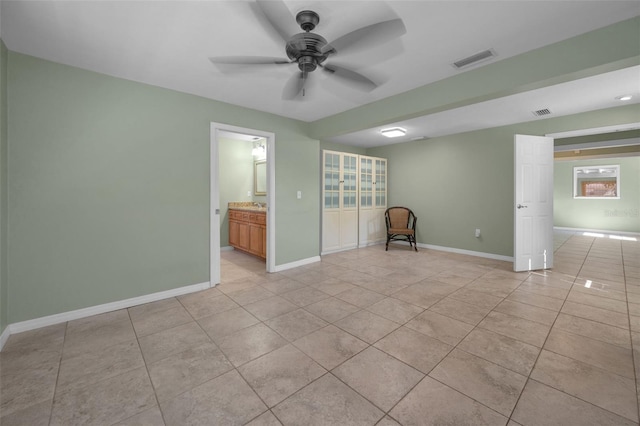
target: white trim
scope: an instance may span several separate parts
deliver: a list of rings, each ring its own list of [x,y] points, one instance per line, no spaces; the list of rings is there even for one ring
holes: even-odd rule
[[[279,272],[290,269],[322,261],[320,256],[315,256],[309,258],[303,259],[296,261],[284,264],[278,265],[274,268],[276,268],[274,272]]]
[[[573,232],[586,232],[599,233],[608,235],[612,234],[614,235],[629,236],[640,237],[640,232],[632,232],[609,230],[605,230],[585,228],[558,227],[554,227],[554,231]]]
[[[592,135],[608,133],[612,133],[618,131],[624,131],[631,130],[640,129],[640,122],[635,122],[633,123],[615,125],[596,128],[586,129],[581,129],[569,131],[560,132],[545,134],[545,136],[549,137],[553,137],[554,139],[563,138]]]
[[[235,250],[234,247],[230,246],[223,246],[225,247],[220,247],[220,251],[222,252],[231,251]]]
[[[9,324],[0,335],[0,352],[11,335],[10,327]]]
[[[215,210],[220,208],[219,203],[219,171],[217,167],[219,163],[218,146],[218,133],[222,131],[262,137],[266,139],[267,149],[267,235],[267,246],[266,268],[267,272],[277,272],[276,261],[276,223],[275,218],[276,214],[275,173],[275,133],[263,131],[221,123],[211,122],[210,126],[210,179],[211,183],[210,190],[210,281],[215,284],[220,283],[220,245],[219,214],[215,217]]]
[[[338,249],[326,252],[321,252],[321,256],[329,255],[342,252],[348,251],[360,248],[364,248],[364,246],[362,247],[357,246],[355,247],[340,248]]]
[[[360,242],[358,248],[363,248],[372,246],[376,245],[385,244],[386,242],[386,238],[382,238],[384,239],[373,240]]]
[[[591,149],[604,148],[610,148],[619,147],[640,145],[640,138],[628,138],[630,139],[613,140],[607,141],[603,141],[591,143],[585,143],[566,145],[554,146],[554,152],[576,151],[587,150]]]
[[[209,145],[210,149],[210,218],[209,222],[210,228],[210,251],[209,255],[210,271],[210,283],[215,285],[221,282],[220,259],[220,211],[219,188],[219,150],[218,137],[219,129],[216,123],[210,122],[210,141]]]
[[[507,256],[490,253],[480,252],[467,250],[448,247],[426,244],[417,243],[418,247],[454,253],[474,256],[484,258],[509,262],[513,262],[514,259],[513,256]]]
[[[10,335],[40,328],[73,320],[122,309],[182,295],[207,289],[211,287],[210,282],[201,283],[160,292],[154,293],[132,298],[61,313],[10,324],[6,328],[0,337],[0,350]]]
[[[467,255],[484,258],[509,262],[513,262],[513,257],[483,252],[472,251],[468,250],[442,246],[421,243],[417,243],[417,247],[440,251],[448,252]],[[405,241],[394,241],[390,242],[390,246],[396,244],[409,246],[409,243]]]

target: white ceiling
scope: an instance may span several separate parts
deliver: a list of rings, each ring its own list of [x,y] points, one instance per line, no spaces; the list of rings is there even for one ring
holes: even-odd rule
[[[265,66],[235,74],[221,73],[208,59],[214,56],[266,56],[286,58],[284,44],[264,20],[258,19],[253,1],[93,1],[4,1],[0,5],[2,38],[10,50],[106,74],[201,96],[305,121],[313,121],[428,84],[459,73],[450,63],[486,49],[494,49],[500,60],[630,18],[640,14],[640,2],[601,0],[535,1],[514,0],[508,1],[346,1],[285,1],[293,16],[302,9],[312,9],[321,16],[316,31],[330,42],[344,33],[391,16],[389,8],[404,21],[408,33],[399,39],[371,49],[353,52],[345,51],[336,56],[335,62],[385,83],[370,93],[362,94],[342,85],[326,73],[315,72],[311,76],[306,98],[303,102],[282,101],[282,89],[296,66]],[[586,110],[613,106],[613,97],[628,92],[638,93],[638,68],[605,75],[499,99],[397,124],[417,130],[412,136],[438,136],[452,131],[451,125],[469,130],[531,119],[533,109],[548,108],[557,114],[580,112],[575,108]],[[335,141],[363,145],[363,133],[339,137]],[[504,112],[513,110],[513,101],[526,108],[509,118]],[[369,146],[381,143],[367,138]],[[491,114],[482,114],[490,106]]]
[[[408,131],[404,137],[390,139],[381,135],[378,127],[331,138],[331,141],[348,145],[371,147],[404,142],[423,137],[429,138],[477,130],[542,119],[619,106],[625,104],[640,103],[640,65],[620,70],[543,88],[444,111],[413,119],[394,123],[383,127],[402,127]],[[547,108],[552,114],[538,117],[532,112]],[[627,94],[634,96],[630,101],[619,101],[616,96]]]

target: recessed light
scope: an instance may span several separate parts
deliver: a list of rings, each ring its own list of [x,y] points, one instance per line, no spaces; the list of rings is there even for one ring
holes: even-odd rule
[[[389,128],[380,130],[380,133],[384,136],[391,138],[404,136],[406,133],[406,129],[399,127],[392,127],[394,128]]]
[[[622,101],[627,101],[632,99],[632,96],[630,95],[621,95],[623,96],[618,96],[614,99]]]

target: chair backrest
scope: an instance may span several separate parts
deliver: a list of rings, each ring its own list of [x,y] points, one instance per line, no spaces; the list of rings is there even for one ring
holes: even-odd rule
[[[390,228],[401,229],[410,228],[414,227],[412,222],[410,217],[414,216],[412,211],[410,209],[403,207],[391,207],[386,210],[385,214],[387,221],[387,226]]]

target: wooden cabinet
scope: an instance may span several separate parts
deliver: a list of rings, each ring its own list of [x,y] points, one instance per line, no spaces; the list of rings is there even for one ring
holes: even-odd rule
[[[266,212],[229,209],[229,243],[232,247],[255,255],[266,259]]]

